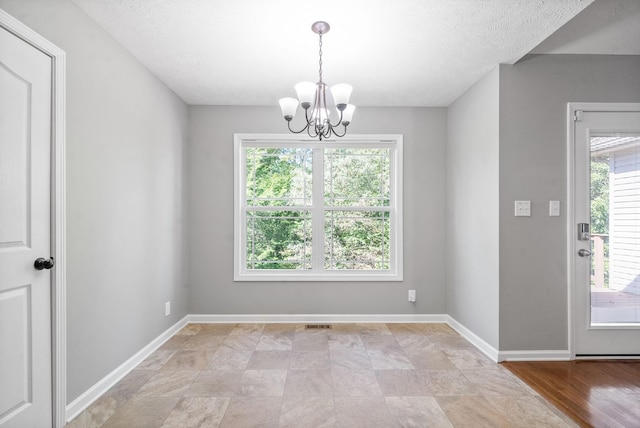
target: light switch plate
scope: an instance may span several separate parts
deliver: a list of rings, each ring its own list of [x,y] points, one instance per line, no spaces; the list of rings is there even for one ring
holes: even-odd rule
[[[515,201],[515,216],[531,216],[531,201]]]
[[[556,201],[553,200],[549,201],[549,216],[560,216],[560,201]]]

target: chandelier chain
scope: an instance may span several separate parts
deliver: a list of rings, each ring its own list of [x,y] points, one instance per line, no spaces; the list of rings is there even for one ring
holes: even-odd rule
[[[319,35],[319,81],[322,82],[322,63],[323,65],[322,58],[322,44],[323,46],[322,37],[322,32],[320,32]]]

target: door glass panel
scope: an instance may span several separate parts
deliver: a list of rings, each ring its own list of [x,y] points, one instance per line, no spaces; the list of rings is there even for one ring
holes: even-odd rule
[[[590,140],[591,162],[591,284],[591,324],[621,324],[640,323],[640,134],[592,134]]]

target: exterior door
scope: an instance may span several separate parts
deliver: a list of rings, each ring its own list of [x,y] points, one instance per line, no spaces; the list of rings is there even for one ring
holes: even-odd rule
[[[576,358],[600,356],[640,356],[640,111],[589,111],[585,109],[574,114],[574,168],[575,221],[572,227],[574,274],[574,349]]]
[[[52,90],[52,58],[0,26],[0,427],[52,427],[51,290],[51,273],[49,259],[52,253],[51,240],[51,200]],[[34,261],[42,257],[41,270],[35,269]]]

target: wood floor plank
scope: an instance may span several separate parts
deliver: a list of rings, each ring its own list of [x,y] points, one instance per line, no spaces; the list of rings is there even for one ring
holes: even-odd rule
[[[629,361],[582,361],[560,362],[506,362],[502,364],[581,426],[588,427],[640,427],[640,406],[638,406],[640,391],[640,360]]]

